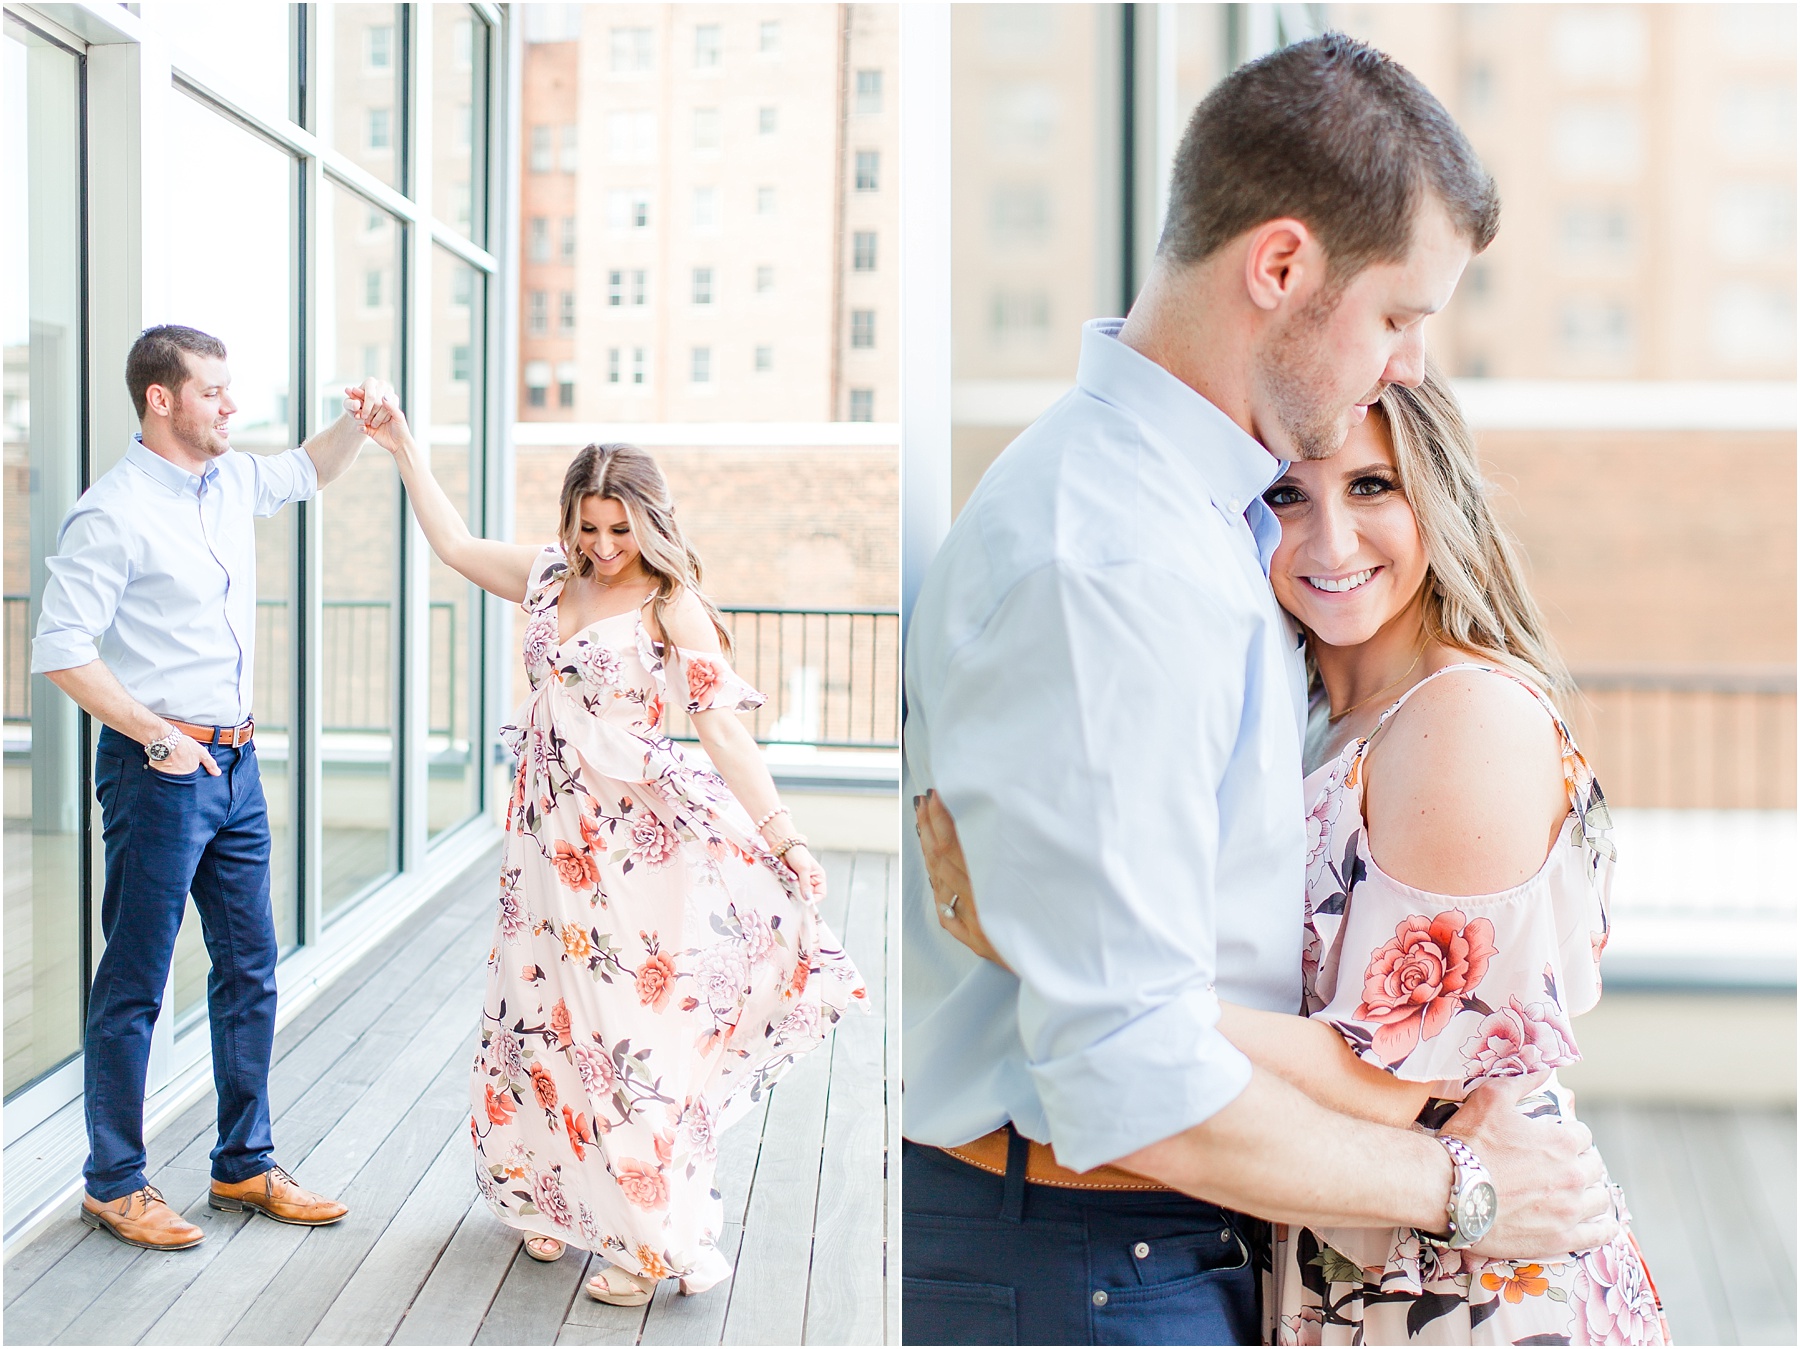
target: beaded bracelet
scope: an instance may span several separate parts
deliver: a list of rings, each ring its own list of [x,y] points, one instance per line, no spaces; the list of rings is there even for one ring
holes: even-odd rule
[[[788,813],[788,808],[782,805],[778,805],[755,823],[755,830],[759,833],[777,816]]]
[[[778,859],[784,858],[787,852],[796,846],[805,846],[807,841],[804,836],[796,834],[786,838],[777,846],[772,849],[772,855]]]

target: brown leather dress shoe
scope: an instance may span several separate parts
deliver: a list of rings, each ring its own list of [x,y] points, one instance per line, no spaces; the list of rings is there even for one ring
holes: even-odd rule
[[[304,1189],[282,1167],[274,1166],[264,1174],[233,1184],[212,1180],[208,1204],[216,1210],[237,1212],[255,1210],[278,1221],[297,1225],[320,1226],[337,1222],[348,1213],[347,1206]]]
[[[82,1222],[95,1229],[106,1231],[125,1244],[152,1250],[178,1250],[196,1246],[204,1240],[203,1230],[185,1219],[168,1205],[155,1187],[147,1185],[132,1194],[104,1203],[84,1194],[80,1215]]]

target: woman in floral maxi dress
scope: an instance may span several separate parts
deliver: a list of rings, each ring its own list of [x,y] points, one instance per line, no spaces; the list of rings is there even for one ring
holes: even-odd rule
[[[575,457],[563,486],[562,541],[539,550],[472,539],[421,461],[396,410],[394,430],[370,432],[395,454],[420,521],[439,556],[481,586],[525,605],[524,661],[532,692],[501,735],[520,760],[510,799],[496,929],[471,1088],[477,1183],[498,1217],[526,1234],[534,1258],[555,1259],[571,1244],[605,1256],[587,1291],[601,1301],[640,1306],[662,1276],[680,1277],[683,1292],[703,1292],[731,1272],[717,1245],[724,1209],[714,1183],[718,1137],[864,993],[857,972],[815,910],[825,877],[794,832],[750,736],[731,714],[760,706],[762,697],[732,671],[720,646],[723,627],[698,588],[699,563],[680,536],[661,474],[648,454],[631,446],[590,446]],[[719,772],[689,761],[664,732],[669,702],[683,706]]]
[[[1295,464],[1265,495],[1284,527],[1269,573],[1278,599],[1305,631],[1314,675],[1306,795],[1310,809],[1300,1018],[1222,1004],[1219,1028],[1254,1062],[1342,1113],[1435,1134],[1472,1090],[1495,1079],[1529,1079],[1517,1107],[1532,1116],[1573,1120],[1572,1097],[1553,1072],[1579,1058],[1570,1019],[1597,1001],[1612,856],[1604,797],[1545,689],[1566,690],[1566,677],[1485,498],[1472,440],[1443,379],[1431,370],[1418,391],[1391,387],[1334,459]],[[1508,1262],[1432,1245],[1412,1229],[1278,1227],[1263,1299],[1267,1339],[1284,1344],[1667,1344],[1661,1305],[1630,1230],[1622,1194],[1611,1186],[1617,1234],[1597,1248]],[[942,925],[983,957],[1000,959],[985,940],[949,812],[931,797],[919,806],[920,831],[935,893],[960,895]],[[1380,802],[1369,806],[1370,754],[1379,743]],[[1405,884],[1394,873],[1428,877],[1432,884]],[[1376,863],[1372,832],[1391,871]]]

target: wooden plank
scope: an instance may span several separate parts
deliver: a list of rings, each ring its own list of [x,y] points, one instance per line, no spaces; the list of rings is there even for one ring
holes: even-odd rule
[[[339,1121],[293,1171],[300,1183],[325,1194],[341,1194],[453,1056],[463,1055],[475,1015],[475,1001],[486,972],[477,965],[408,1042],[389,1041],[393,1046],[378,1066],[385,1072],[362,1096],[339,1097]],[[249,1225],[164,1314],[144,1341],[153,1343],[220,1344],[260,1294],[273,1280],[305,1239],[315,1235],[328,1240],[339,1233],[331,1229],[308,1229],[264,1220]],[[393,1018],[418,1014],[408,1007],[394,1010]],[[346,1223],[359,1222],[354,1212]]]
[[[415,1187],[448,1144],[467,1146],[467,1084],[473,1043],[466,1039],[460,1052],[453,1051],[436,1078],[357,1170],[354,1181],[340,1192],[353,1216],[331,1232],[331,1238],[305,1241],[281,1270],[280,1278],[263,1289],[225,1341],[234,1344],[290,1344],[306,1339],[350,1280]]]
[[[650,1306],[623,1307],[602,1303],[587,1294],[584,1287],[578,1287],[556,1338],[557,1344],[633,1345],[638,1344]],[[587,1277],[591,1277],[605,1266],[604,1258],[596,1254],[589,1260]],[[660,1282],[658,1292],[676,1293],[677,1283],[672,1278]]]
[[[542,1345],[554,1343],[565,1322],[573,1300],[579,1295],[589,1261],[587,1253],[570,1249],[561,1260],[547,1264],[532,1259],[516,1243],[516,1256],[473,1341],[477,1344],[518,1345]]]
[[[95,1234],[76,1217],[79,1204],[77,1200],[31,1243],[5,1263],[5,1305],[9,1307],[20,1298],[79,1244]]]
[[[677,1281],[662,1282],[649,1309],[639,1343],[646,1346],[715,1345],[720,1344],[736,1275],[704,1293],[690,1297],[680,1295]],[[741,1252],[743,1229],[740,1223],[728,1223],[720,1236],[718,1248],[735,1266]]]
[[[848,1013],[840,1020],[833,1041],[811,1273],[806,1304],[803,1342],[812,1344],[861,1345],[882,1343],[884,1315],[882,1294],[884,1229],[884,1047],[880,1011],[885,1005],[886,966],[885,869],[865,853],[855,859],[844,939],[865,977],[870,1014]]]
[[[1683,1107],[1676,1114],[1697,1183],[1694,1197],[1705,1218],[1705,1230],[1718,1259],[1720,1279],[1739,1343],[1784,1344],[1794,1342],[1793,1270],[1779,1254],[1780,1240],[1763,1206],[1750,1197],[1761,1181],[1753,1176],[1727,1112]]]
[[[521,1245],[517,1231],[500,1222],[484,1200],[477,1197],[470,1205],[450,1241],[389,1342],[398,1345],[472,1345]]]
[[[1794,1109],[1740,1108],[1733,1112],[1751,1174],[1759,1179],[1758,1192],[1767,1206],[1787,1269],[1795,1267],[1796,1121]]]
[[[206,1239],[198,1248],[168,1253],[139,1252],[136,1259],[54,1341],[61,1344],[129,1344],[146,1332],[160,1314],[228,1245],[249,1216],[216,1211],[206,1202],[210,1187],[210,1172],[185,1170],[178,1176],[165,1170],[165,1198],[206,1233]]]
[[[459,1124],[434,1161],[308,1337],[308,1344],[355,1344],[386,1343],[400,1325],[412,1303],[452,1239],[475,1196],[472,1147]]]

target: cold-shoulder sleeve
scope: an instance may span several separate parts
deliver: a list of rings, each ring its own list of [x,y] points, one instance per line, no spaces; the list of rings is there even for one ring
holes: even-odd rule
[[[1599,989],[1592,931],[1601,919],[1600,898],[1591,891],[1583,846],[1572,822],[1566,825],[1541,873],[1514,890],[1477,898],[1439,896],[1409,887],[1378,870],[1363,844],[1355,887],[1338,920],[1314,918],[1331,932],[1336,979],[1330,998],[1313,1016],[1333,1026],[1361,1058],[1409,1081],[1474,1083],[1484,1078],[1524,1075],[1574,1062],[1580,1057],[1570,1019],[1594,1005]]]
[[[673,647],[674,656],[665,661],[663,644],[653,642],[645,628],[639,625],[640,659],[662,684],[672,702],[678,702],[689,715],[710,710],[745,712],[759,709],[766,701],[765,696],[736,674],[723,654]]]

